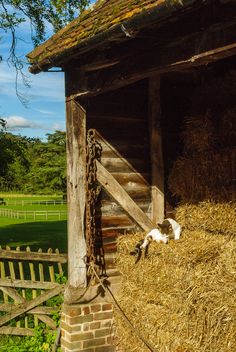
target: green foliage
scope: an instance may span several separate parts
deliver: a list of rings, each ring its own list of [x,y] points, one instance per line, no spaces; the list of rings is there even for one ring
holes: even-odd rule
[[[8,335],[6,336],[0,337],[0,351],[7,352],[50,352],[54,343],[56,336],[57,331],[50,331],[44,323],[40,323],[37,327],[34,328],[34,337],[17,337]],[[63,302],[63,295],[58,295],[48,300],[45,305],[58,308],[52,316],[52,318],[55,322],[58,327],[60,323],[60,315],[61,305]],[[56,283],[66,283],[67,279],[63,273],[61,274],[57,274],[56,279]],[[32,290],[28,289],[26,292],[26,296],[28,299],[32,299]],[[30,327],[31,324],[33,324],[33,316],[28,315],[28,326]],[[11,322],[12,326],[15,326],[16,321],[14,318]],[[22,322],[24,322],[24,316],[21,317]],[[56,350],[59,352],[60,349]]]
[[[34,337],[20,337],[10,336],[10,335],[0,338],[0,345],[1,343],[0,351],[3,352],[50,352],[56,336],[56,332],[52,332],[47,329],[43,323],[37,326],[34,330]]]
[[[14,31],[19,24],[26,21],[26,19],[30,20],[32,29],[32,38],[35,45],[36,45],[45,40],[47,27],[49,23],[55,32],[62,28],[67,24],[87,6],[89,2],[88,0],[0,0],[0,27],[6,31],[9,30]]]
[[[26,137],[18,136],[2,131],[0,134],[0,159],[1,163],[0,172],[0,190],[5,190],[7,184],[7,189],[12,189],[19,190],[30,193],[44,193],[51,194],[57,192],[64,194],[66,193],[66,143],[65,132],[57,131],[55,133],[46,135],[48,138],[46,142],[43,142],[38,139],[31,139]]]

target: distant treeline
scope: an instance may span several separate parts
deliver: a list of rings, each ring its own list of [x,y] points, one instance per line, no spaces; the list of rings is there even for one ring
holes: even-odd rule
[[[46,194],[57,193],[66,194],[66,137],[65,132],[57,131],[51,134],[47,134],[47,141],[42,141],[37,138],[30,138],[12,134],[2,129],[0,132],[0,191],[18,191],[34,193],[42,193]]]

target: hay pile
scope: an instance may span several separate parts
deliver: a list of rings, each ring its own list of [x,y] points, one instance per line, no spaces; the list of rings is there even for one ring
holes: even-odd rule
[[[187,208],[177,211],[179,220],[183,217],[185,228],[180,241],[171,241],[168,245],[152,243],[149,250],[148,258],[142,258],[135,266],[133,257],[129,255],[129,251],[133,249],[138,240],[144,237],[141,233],[120,238],[118,242],[118,255],[117,264],[122,276],[122,286],[119,301],[123,309],[137,330],[155,347],[155,351],[162,352],[236,352],[236,309],[235,290],[236,268],[236,236],[225,236],[216,232],[209,234],[197,228],[193,231],[188,230],[188,224],[186,216]],[[127,324],[117,311],[116,315],[117,333],[121,349],[125,352],[144,352],[148,350],[127,325]],[[232,223],[232,228],[227,227],[227,231],[232,232],[236,230]],[[196,208],[188,210],[196,215]],[[214,230],[213,223],[208,222],[212,230]],[[191,223],[189,228],[193,228],[195,223]]]
[[[183,152],[174,163],[169,175],[168,184],[170,190],[173,195],[177,196],[184,202],[198,202],[207,199],[218,201],[230,201],[235,199],[236,192],[235,185],[235,180],[236,176],[235,172],[236,152],[236,134],[235,130],[236,116],[236,108],[225,111],[217,121],[214,116],[208,112],[204,115],[200,116],[193,116],[185,119],[184,128],[182,135],[184,146]],[[217,127],[215,119],[218,123]]]
[[[220,233],[225,235],[229,235],[236,236],[236,202],[214,203],[207,201],[206,202],[202,202],[197,205],[188,204],[184,205],[178,207],[176,213],[176,220],[187,230],[203,230],[207,232],[213,232]]]

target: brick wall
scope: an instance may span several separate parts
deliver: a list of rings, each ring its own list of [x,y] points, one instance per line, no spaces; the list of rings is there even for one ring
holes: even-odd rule
[[[102,303],[97,303],[83,304],[75,304],[71,305],[65,304],[62,309],[61,326],[62,335],[61,340],[62,352],[74,352],[78,351],[87,352],[115,352],[116,350],[115,346],[114,329],[113,308],[113,304],[104,302]]]

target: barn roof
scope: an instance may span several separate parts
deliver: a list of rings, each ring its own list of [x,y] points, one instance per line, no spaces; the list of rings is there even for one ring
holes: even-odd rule
[[[30,70],[33,74],[50,69],[52,67],[62,67],[64,62],[73,56],[75,52],[85,53],[85,52],[107,40],[112,36],[112,40],[118,40],[123,36],[129,37],[138,28],[146,26],[169,17],[178,10],[191,5],[197,2],[202,3],[202,0],[98,0],[95,5],[89,9],[84,11],[80,16],[54,35],[48,40],[27,55],[29,61],[31,65]]]

